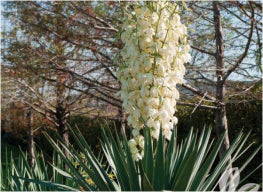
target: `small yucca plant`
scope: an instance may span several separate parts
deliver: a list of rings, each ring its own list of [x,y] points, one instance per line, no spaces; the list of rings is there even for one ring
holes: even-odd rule
[[[144,130],[145,141],[144,156],[141,160],[137,162],[133,161],[128,145],[127,138],[123,135],[119,137],[116,130],[113,133],[107,129],[102,131],[103,138],[102,145],[103,150],[110,168],[106,170],[105,166],[96,158],[78,129],[75,131],[70,130],[76,143],[84,158],[72,146],[68,146],[61,140],[57,144],[48,134],[44,134],[48,140],[68,167],[68,171],[66,172],[57,167],[56,170],[65,177],[75,183],[77,187],[71,190],[114,191],[118,190],[127,191],[158,191],[162,190],[183,191],[210,191],[215,189],[221,175],[228,167],[229,160],[232,164],[248,149],[242,150],[244,144],[248,138],[249,134],[244,135],[242,132],[236,137],[220,161],[215,161],[220,147],[223,140],[223,135],[215,144],[210,139],[211,129],[204,128],[200,134],[190,131],[186,139],[181,142],[177,142],[177,137],[174,130],[171,140],[167,144],[161,132],[157,143],[153,142],[148,129]],[[78,168],[73,164],[71,160],[68,160],[62,150],[67,150],[73,159],[82,168],[81,174]],[[242,171],[245,167],[254,157],[261,147],[260,145],[247,159],[240,171]],[[69,186],[63,185],[59,185],[59,189],[63,188],[66,190],[70,190]],[[83,174],[88,175],[90,180],[83,176]],[[30,180],[33,182],[41,183],[41,181]]]
[[[44,156],[42,151],[37,152],[35,148],[34,149],[35,163],[32,169],[28,163],[28,158],[26,153],[22,151],[19,154],[18,158],[16,160],[13,158],[12,151],[5,150],[5,154],[2,154],[2,159],[5,159],[5,163],[0,162],[1,170],[1,191],[47,191],[52,189],[63,190],[71,190],[75,189],[78,185],[63,176],[67,173],[62,170],[63,166],[63,162],[58,154],[54,152],[52,158],[52,164],[49,164],[45,161]],[[62,182],[64,185],[61,186]]]

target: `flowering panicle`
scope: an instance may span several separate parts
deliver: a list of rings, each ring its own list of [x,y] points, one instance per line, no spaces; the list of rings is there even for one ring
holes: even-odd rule
[[[123,28],[123,32],[121,38],[125,45],[121,52],[123,63],[117,72],[117,76],[122,85],[120,95],[123,102],[123,107],[129,114],[127,121],[129,125],[133,127],[132,135],[135,137],[129,141],[134,160],[139,160],[142,156],[143,147],[142,143],[143,137],[140,133],[141,129],[146,126],[151,128],[151,133],[153,138],[157,139],[161,128],[166,139],[170,139],[172,131],[173,125],[177,123],[177,119],[174,115],[176,108],[176,100],[180,97],[175,85],[183,82],[183,77],[185,73],[185,68],[183,64],[189,61],[191,57],[189,53],[190,46],[187,41],[187,28],[180,22],[179,8],[175,3],[159,1],[144,5],[136,4],[133,12],[127,12],[124,19]]]

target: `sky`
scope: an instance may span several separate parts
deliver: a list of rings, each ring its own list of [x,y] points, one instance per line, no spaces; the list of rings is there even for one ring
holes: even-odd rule
[[[1,5],[1,21],[0,30],[1,32],[10,29],[12,27],[9,21],[5,19],[4,18],[2,13],[3,11],[3,5],[5,1],[0,1]],[[233,80],[242,81],[253,80],[251,79],[244,79],[244,76],[240,75],[236,73],[232,73],[229,78],[229,80]],[[257,79],[261,77],[262,75],[259,70],[257,70],[253,69],[255,70],[250,70],[249,72],[251,76],[255,76],[256,78]],[[244,58],[244,63],[255,63],[255,60],[253,59]],[[229,51],[225,53],[227,54],[234,55],[238,55],[241,54],[236,52],[236,51]],[[238,25],[238,20],[235,18],[233,18],[234,23],[235,21],[235,19]],[[236,44],[237,46],[239,42],[235,42]],[[1,34],[1,40],[2,38],[2,32]],[[242,39],[242,37],[240,40],[241,43]],[[224,32],[227,33],[227,31]],[[1,46],[3,46],[2,44]],[[245,64],[244,66],[246,66]],[[1,59],[2,61],[2,58]]]

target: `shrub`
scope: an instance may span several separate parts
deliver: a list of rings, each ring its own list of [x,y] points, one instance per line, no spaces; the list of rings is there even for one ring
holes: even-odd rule
[[[158,141],[152,140],[149,129],[144,130],[145,141],[144,154],[143,159],[137,162],[132,160],[132,156],[128,144],[127,138],[123,135],[119,137],[115,129],[114,134],[109,130],[103,131],[103,140],[102,145],[103,151],[107,159],[110,169],[105,168],[94,155],[87,143],[81,134],[79,130],[71,130],[72,136],[77,144],[79,151],[84,155],[85,159],[71,146],[67,147],[61,139],[57,144],[47,133],[45,135],[52,146],[58,153],[68,167],[69,171],[65,172],[57,168],[62,175],[73,181],[79,186],[76,190],[80,188],[84,190],[100,190],[105,191],[110,190],[114,191],[116,190],[135,191],[144,190],[148,191],[153,190],[178,190],[182,191],[187,190],[195,191],[208,190],[214,190],[218,183],[220,175],[227,169],[230,156],[232,156],[231,163],[234,163],[244,151],[242,149],[249,135],[241,132],[236,137],[225,154],[223,160],[215,161],[224,136],[214,144],[210,139],[211,129],[203,129],[200,134],[191,130],[185,140],[178,142],[176,131],[174,131],[170,142],[166,143],[161,131]],[[66,150],[70,153],[72,158],[84,170],[81,174],[71,161],[67,159],[63,151]],[[240,170],[243,171],[245,167],[253,158],[261,148],[260,145],[246,160]],[[93,186],[83,177],[83,173],[88,174],[93,183]],[[41,182],[32,180],[32,182]]]

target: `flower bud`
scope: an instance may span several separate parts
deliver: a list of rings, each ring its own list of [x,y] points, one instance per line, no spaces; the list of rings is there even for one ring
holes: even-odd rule
[[[135,140],[134,139],[130,139],[128,142],[128,146],[131,148],[135,147],[137,144]]]
[[[152,13],[151,18],[152,25],[153,24],[154,24],[158,21],[159,17],[157,13],[156,12]]]

